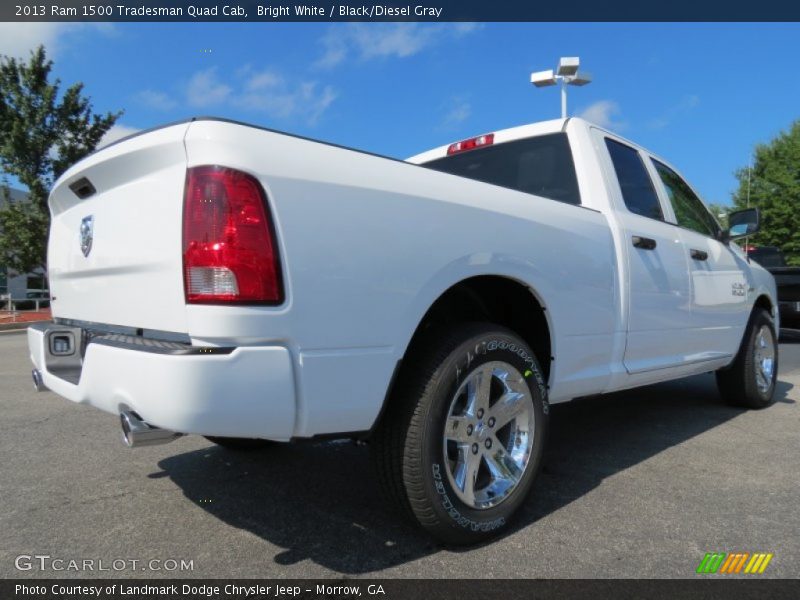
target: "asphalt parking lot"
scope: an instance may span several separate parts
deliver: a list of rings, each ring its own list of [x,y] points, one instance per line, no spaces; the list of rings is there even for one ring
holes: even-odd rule
[[[773,552],[774,557],[763,577],[800,577],[800,343],[782,343],[777,403],[767,410],[751,412],[730,408],[721,401],[710,375],[553,407],[549,448],[541,475],[512,532],[490,544],[466,550],[444,549],[404,523],[385,507],[370,468],[367,448],[347,442],[315,442],[274,447],[251,454],[237,454],[216,447],[200,437],[186,437],[165,446],[128,450],[121,445],[118,418],[32,389],[25,335],[0,333],[0,532],[0,577],[120,576],[243,577],[287,578],[292,577],[692,577],[705,551]],[[45,555],[66,560],[102,560],[107,569],[114,560],[163,561],[155,565],[98,572],[16,570],[18,555]],[[193,571],[176,572],[151,569],[180,559],[193,562]]]

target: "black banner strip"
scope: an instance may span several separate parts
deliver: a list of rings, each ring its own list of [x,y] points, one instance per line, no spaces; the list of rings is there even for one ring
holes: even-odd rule
[[[192,600],[205,598],[209,600],[350,600],[363,599],[386,600],[463,600],[467,598],[514,600],[540,600],[557,599],[596,600],[600,598],[629,599],[670,599],[693,600],[718,598],[728,600],[748,599],[795,600],[800,594],[800,580],[749,579],[752,575],[742,579],[717,576],[699,576],[695,579],[669,580],[580,580],[500,580],[488,579],[478,580],[352,579],[330,580],[170,580],[98,580],[86,579],[62,580],[7,580],[0,582],[0,598],[7,600],[77,600],[82,599],[117,600]]]
[[[106,1],[66,0],[33,1],[5,0],[0,5],[0,21],[41,22],[111,21],[122,22],[178,22],[182,21],[257,22],[410,21],[445,22],[467,21],[482,22],[545,22],[550,21],[589,22],[684,21],[699,22],[800,21],[800,3],[781,0],[764,0],[757,2],[734,0],[725,3],[691,0],[672,0],[666,3],[620,0],[609,2],[594,0],[573,0],[569,2],[503,0],[492,2],[484,0],[424,0],[400,2],[390,0],[379,4],[357,3],[350,0],[313,0],[294,2],[282,2],[274,0],[220,2],[173,0],[110,0]]]

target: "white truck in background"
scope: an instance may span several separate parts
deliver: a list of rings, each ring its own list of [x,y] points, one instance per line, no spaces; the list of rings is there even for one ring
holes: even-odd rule
[[[241,448],[318,436],[368,438],[380,481],[398,507],[442,541],[471,544],[501,531],[524,500],[538,470],[548,428],[548,404],[714,371],[727,401],[759,409],[773,402],[778,360],[776,294],[773,276],[747,258],[732,240],[758,230],[757,210],[735,212],[724,231],[682,177],[665,161],[621,137],[576,118],[541,122],[478,136],[401,161],[226,120],[202,118],[134,135],[92,154],[64,173],[52,189],[49,276],[54,322],[28,329],[35,386],[119,415],[127,445],[164,443],[182,434],[201,434],[224,446]]]

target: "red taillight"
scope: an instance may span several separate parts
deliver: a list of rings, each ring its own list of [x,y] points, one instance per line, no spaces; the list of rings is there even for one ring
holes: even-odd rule
[[[447,155],[450,155],[485,146],[492,145],[494,140],[494,134],[488,134],[479,136],[451,144],[448,148]]]
[[[284,301],[277,244],[264,192],[258,181],[251,176],[233,169],[216,166],[200,166],[187,169],[183,218],[183,257],[185,296],[188,303],[228,303],[277,304]]]

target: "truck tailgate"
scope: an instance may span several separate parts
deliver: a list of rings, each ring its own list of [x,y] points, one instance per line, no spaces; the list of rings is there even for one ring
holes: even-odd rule
[[[189,122],[147,132],[100,150],[72,167],[56,183],[50,197],[52,221],[48,250],[48,272],[54,317],[138,328],[177,332],[187,331],[182,272],[181,218],[186,168],[186,156],[183,141]]]

